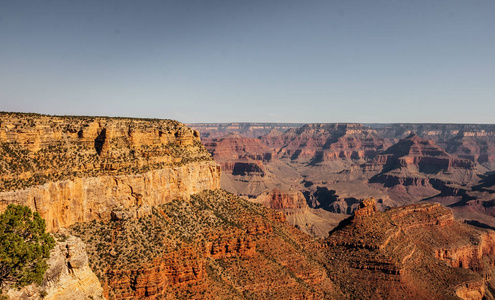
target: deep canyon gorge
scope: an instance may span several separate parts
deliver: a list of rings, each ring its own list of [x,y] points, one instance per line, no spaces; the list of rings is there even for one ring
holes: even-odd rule
[[[242,123],[220,124],[184,124],[171,120],[40,115],[0,112],[0,138],[2,159],[0,163],[0,213],[10,204],[26,205],[40,214],[56,241],[43,282],[18,289],[10,288],[8,282],[0,282],[4,293],[12,299],[380,299],[493,299],[495,295],[495,220],[495,125],[449,124],[280,124]]]

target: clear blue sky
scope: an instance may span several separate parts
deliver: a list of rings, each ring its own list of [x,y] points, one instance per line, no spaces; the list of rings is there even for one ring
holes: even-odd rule
[[[267,122],[418,122],[495,123],[495,0],[390,1],[310,1],[203,1],[178,0],[174,1],[44,1],[0,0],[0,111],[18,111],[54,114],[96,115],[171,118],[184,122],[262,121]]]

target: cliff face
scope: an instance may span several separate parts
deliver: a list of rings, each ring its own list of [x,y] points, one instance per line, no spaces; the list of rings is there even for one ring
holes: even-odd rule
[[[273,190],[262,194],[257,198],[255,202],[263,204],[264,206],[279,210],[305,210],[309,209],[305,199],[302,193],[298,191],[283,191],[279,189],[275,189]]]
[[[273,148],[281,157],[285,156],[289,158],[293,161],[317,164],[330,161],[347,160],[358,160],[372,156],[381,149],[385,148],[388,144],[384,139],[379,137],[374,130],[367,128],[360,124],[307,124],[297,129],[291,129],[280,135],[267,135],[261,139],[263,143]]]
[[[473,161],[450,154],[431,140],[425,140],[414,134],[411,135],[392,146],[385,151],[374,158],[375,163],[382,165],[381,172],[370,178],[369,182],[374,184],[378,183],[382,185],[390,195],[397,199],[403,199],[401,203],[414,202],[437,195],[446,196],[457,196],[463,192],[458,189],[466,190],[466,186],[470,186],[476,183],[479,179],[477,165]]]
[[[52,231],[63,227],[67,227],[77,222],[87,222],[93,220],[110,220],[113,216],[118,218],[125,209],[127,217],[142,216],[149,213],[152,206],[168,202],[176,198],[186,199],[192,194],[203,190],[219,188],[220,169],[214,162],[206,161],[204,162],[193,162],[182,166],[170,167],[141,174],[92,177],[86,178],[77,178],[53,182],[20,190],[0,193],[0,209],[4,209],[10,203],[26,205],[39,212],[47,222],[47,230]]]
[[[467,159],[462,158],[446,153],[444,149],[437,145],[432,140],[425,140],[414,134],[400,141],[376,157],[376,162],[384,161],[384,171],[390,171],[399,168],[407,168],[413,166],[417,168],[419,172],[428,173],[436,173],[442,171],[447,172],[456,169],[474,170],[476,166],[474,162]]]
[[[220,185],[220,169],[200,142],[199,133],[188,128],[177,121],[87,117],[56,117],[27,114],[2,113],[0,121],[0,151],[3,156],[0,166],[0,212],[10,203],[24,204],[37,211],[47,220],[47,230],[54,230],[80,222],[94,220],[108,220],[113,217],[122,217],[121,210],[126,210],[126,216],[138,216],[149,213],[150,207],[178,198],[188,198],[190,194],[207,189],[217,189]]]
[[[414,132],[423,138],[435,141],[436,143],[446,149],[449,154],[453,154],[462,158],[466,158],[483,166],[489,170],[493,171],[495,167],[495,156],[493,151],[495,147],[495,126],[492,124],[389,124],[378,126],[371,124],[369,125],[375,128],[380,135],[393,140],[397,140],[405,138]]]

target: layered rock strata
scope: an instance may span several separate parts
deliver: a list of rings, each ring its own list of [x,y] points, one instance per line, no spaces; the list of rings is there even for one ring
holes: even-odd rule
[[[368,124],[372,127],[375,128],[380,135],[386,138],[397,141],[406,137],[413,133],[417,134],[424,139],[432,140],[445,149],[447,153],[456,155],[462,158],[466,158],[483,166],[489,170],[493,171],[495,167],[495,156],[493,151],[495,147],[495,126],[492,124],[379,124]]]
[[[13,203],[25,205],[38,212],[47,222],[47,230],[51,231],[80,222],[87,222],[94,219],[107,221],[112,218],[139,217],[150,213],[152,206],[162,204],[177,198],[187,199],[190,195],[204,190],[215,189],[219,188],[220,169],[214,162],[207,161],[203,162],[193,162],[186,165],[166,168],[133,175],[122,175],[81,178],[52,182],[19,190],[0,193],[0,209],[5,208],[8,204]]]
[[[334,230],[326,240],[329,246],[326,250],[325,260],[334,280],[338,281],[343,291],[351,297],[368,298],[418,299],[445,298],[479,299],[493,297],[490,291],[494,283],[492,277],[494,269],[495,250],[494,232],[475,228],[455,221],[452,212],[438,204],[417,204],[391,209],[385,212],[376,211],[374,200],[370,199],[363,202],[352,218],[345,220]]]
[[[47,230],[53,230],[94,219],[106,220],[128,216],[141,216],[150,212],[152,206],[170,201],[175,198],[187,198],[192,194],[207,189],[217,189],[220,185],[220,169],[200,141],[198,133],[175,121],[96,117],[58,117],[32,114],[0,113],[0,151],[3,158],[0,162],[0,212],[11,203],[26,205],[39,212],[47,222]],[[121,210],[127,210],[124,215]]]
[[[360,124],[307,124],[297,129],[291,129],[281,135],[268,135],[261,138],[262,142],[277,151],[280,157],[286,156],[295,161],[313,164],[318,164],[327,161],[331,161],[351,159],[356,160],[374,156],[377,152],[387,147],[388,143],[377,135],[375,131]]]
[[[222,191],[208,191],[193,196],[188,200],[178,200],[155,207],[151,215],[136,219],[116,220],[106,223],[100,222],[80,223],[72,226],[72,233],[81,237],[87,243],[90,260],[101,281],[107,297],[117,299],[175,299],[179,298],[202,299],[312,299],[337,298],[338,293],[329,280],[324,268],[315,263],[305,248],[315,248],[308,237],[286,223],[282,214],[244,200]]]

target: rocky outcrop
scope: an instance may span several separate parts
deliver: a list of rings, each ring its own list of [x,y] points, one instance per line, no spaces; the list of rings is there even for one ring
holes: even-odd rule
[[[88,264],[88,257],[85,249],[85,245],[80,238],[63,234],[59,234],[57,243],[51,252],[48,262],[49,267],[45,274],[41,286],[34,284],[23,288],[19,290],[11,289],[6,293],[11,299],[50,300],[68,300],[105,299],[103,296],[103,290],[97,277],[92,271]]]
[[[253,138],[246,138],[236,133],[232,133],[224,137],[216,139],[206,138],[204,141],[205,146],[211,154],[215,160],[221,167],[224,174],[236,176],[265,176],[265,170],[264,163],[271,161],[275,154],[274,152],[261,143],[259,139]]]
[[[495,148],[495,126],[492,124],[385,124],[378,126],[374,124],[369,124],[382,136],[389,139],[396,140],[402,139],[414,132],[424,139],[432,140],[445,149],[447,153],[475,162],[493,171],[495,167],[495,157],[493,149]]]
[[[201,280],[205,277],[205,261],[199,255],[195,249],[189,248],[156,258],[151,263],[141,266],[138,270],[112,269],[107,272],[108,282],[107,289],[112,289],[116,299],[134,299],[153,298],[159,295],[162,295],[168,286],[182,286],[195,283]]]
[[[81,221],[108,220],[112,218],[138,217],[150,213],[151,207],[168,202],[175,198],[187,199],[191,194],[220,187],[220,169],[200,142],[199,133],[188,128],[177,121],[94,117],[58,117],[30,114],[0,113],[0,140],[3,159],[0,164],[0,212],[11,203],[26,205],[38,212],[47,222],[47,230],[54,231]]]
[[[269,161],[272,157],[274,153],[269,148],[262,144],[260,140],[256,138],[247,138],[237,134],[230,134],[224,137],[216,139],[208,139],[204,140],[204,145],[212,155],[213,158],[217,161],[230,161],[243,158],[249,158],[253,160],[264,161]]]
[[[111,269],[107,271],[108,283],[107,288],[112,289],[112,293],[116,294],[116,299],[122,299],[151,298],[162,295],[171,287],[183,287],[188,284],[196,284],[204,280],[208,275],[206,272],[208,258],[215,259],[221,259],[235,257],[240,257],[247,258],[255,255],[256,245],[252,238],[246,237],[237,237],[232,235],[228,236],[217,236],[199,247],[186,247],[176,251],[155,258],[149,263],[141,265],[139,268],[131,270],[127,269]]]
[[[200,161],[212,161],[211,157],[200,142],[199,133],[188,128],[176,121],[93,117],[59,117],[29,114],[0,113],[0,153],[4,159],[0,162],[0,190],[5,191],[23,189],[30,186],[79,177],[94,177],[104,175],[124,175],[144,173],[148,171]]]
[[[370,183],[381,183],[386,188],[390,188],[389,193],[396,198],[403,198],[410,199],[405,201],[414,202],[426,198],[441,194],[443,196],[457,196],[458,191],[454,188],[474,184],[478,180],[476,164],[470,160],[458,157],[447,153],[439,146],[430,140],[424,140],[415,134],[411,134],[406,138],[401,140],[373,159],[382,166],[382,171],[369,179]]]
[[[403,168],[411,166],[415,166],[421,171],[427,173],[435,173],[441,171],[449,171],[458,168],[472,170],[476,167],[472,161],[448,154],[440,147],[430,140],[425,140],[414,134],[411,135],[389,148],[382,154],[387,159],[376,158],[377,161],[383,160],[387,161],[384,167],[385,171],[389,171],[398,168]]]
[[[373,199],[364,200],[352,218],[342,221],[326,240],[329,247],[325,249],[327,265],[345,293],[350,293],[350,297],[369,298],[376,297],[410,299],[438,297],[443,298],[481,299],[486,296],[493,297],[488,292],[493,269],[495,238],[494,232],[478,229],[455,221],[452,211],[438,204],[421,203],[390,209],[384,212],[377,211]]]
[[[222,169],[226,172],[230,171],[233,176],[261,176],[262,178],[266,174],[264,165],[259,161],[253,161],[249,159],[244,159],[241,161],[221,163]]]
[[[304,210],[309,208],[307,204],[303,194],[298,191],[283,191],[279,189],[275,189],[273,190],[262,194],[253,202],[260,203],[267,207],[279,210],[291,210],[300,209]]]
[[[486,287],[483,281],[473,281],[475,282],[471,282],[463,284],[456,289],[456,297],[457,295],[460,299],[467,300],[480,300],[488,298],[487,296]]]
[[[495,170],[495,134],[492,132],[486,132],[462,132],[445,142],[447,152],[480,164],[491,171]]]

